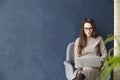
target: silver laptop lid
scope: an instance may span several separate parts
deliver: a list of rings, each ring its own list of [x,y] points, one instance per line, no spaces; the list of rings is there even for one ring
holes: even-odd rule
[[[77,67],[100,67],[101,65],[100,57],[98,56],[92,55],[94,56],[90,55],[86,55],[88,56],[76,57],[75,58],[75,63]]]

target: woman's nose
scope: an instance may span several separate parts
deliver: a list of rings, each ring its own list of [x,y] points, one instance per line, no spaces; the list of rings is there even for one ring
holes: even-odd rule
[[[90,29],[88,29],[88,33],[90,33]]]

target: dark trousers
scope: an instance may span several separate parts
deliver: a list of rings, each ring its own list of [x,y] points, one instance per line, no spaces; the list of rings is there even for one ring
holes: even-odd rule
[[[84,74],[81,73],[77,75],[75,79],[72,80],[84,80],[85,78]]]

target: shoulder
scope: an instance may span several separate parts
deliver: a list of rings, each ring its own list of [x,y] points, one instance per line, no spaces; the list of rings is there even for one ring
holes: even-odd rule
[[[96,39],[100,40],[104,40],[103,39],[101,36],[97,36]]]
[[[81,37],[77,37],[75,41],[75,42],[79,42],[80,38]]]
[[[104,41],[102,37],[101,36],[97,36],[99,37],[95,37],[97,38],[95,39],[101,43],[102,42],[103,44]]]

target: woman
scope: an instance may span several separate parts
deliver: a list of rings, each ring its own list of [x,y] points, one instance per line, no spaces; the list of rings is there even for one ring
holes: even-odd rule
[[[107,56],[107,53],[106,48],[103,41],[102,37],[97,35],[96,32],[96,26],[93,20],[94,19],[89,18],[85,18],[83,22],[80,30],[80,37],[76,39],[74,49],[74,53],[75,57],[79,57],[87,55],[91,55],[100,56],[101,65],[101,67],[104,61]],[[76,65],[78,64],[75,60],[75,66],[76,70],[73,75],[73,80],[96,80],[100,73],[100,69],[101,71],[100,67],[80,67]]]

